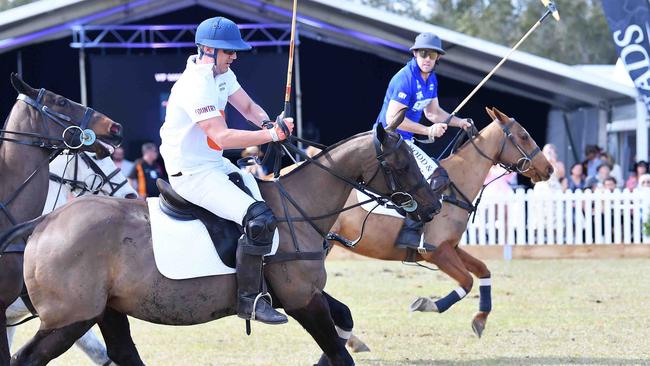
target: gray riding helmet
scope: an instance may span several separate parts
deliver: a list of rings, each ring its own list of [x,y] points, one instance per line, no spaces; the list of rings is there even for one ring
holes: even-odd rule
[[[410,49],[412,51],[418,49],[432,49],[436,51],[443,56],[446,53],[442,47],[442,41],[438,36],[433,33],[429,32],[425,32],[420,34],[415,38],[415,42]]]

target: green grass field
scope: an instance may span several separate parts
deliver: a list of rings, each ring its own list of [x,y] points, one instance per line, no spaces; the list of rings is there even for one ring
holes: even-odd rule
[[[355,317],[355,333],[371,347],[371,353],[352,354],[358,365],[441,365],[458,366],[481,365],[650,365],[650,259],[628,259],[623,260],[525,260],[489,262],[493,280],[493,310],[482,339],[475,338],[470,326],[471,319],[478,306],[478,284],[464,300],[444,314],[407,312],[408,306],[416,296],[439,296],[447,294],[456,285],[443,274],[393,263],[376,261],[331,261],[327,263],[329,276],[327,291],[349,305]],[[254,324],[252,337],[245,336],[243,321],[231,317],[204,325],[189,327],[171,327],[154,325],[132,320],[132,333],[144,362],[151,365],[311,365],[319,358],[320,350],[308,335],[292,318],[288,325],[275,327]],[[51,364],[58,365],[90,365],[89,361],[75,348]],[[36,331],[37,320],[19,329],[13,350]]]

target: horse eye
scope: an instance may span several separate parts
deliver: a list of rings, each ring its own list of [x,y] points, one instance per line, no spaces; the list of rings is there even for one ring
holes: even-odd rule
[[[67,104],[67,100],[65,99],[60,99],[57,101],[57,105],[58,105],[62,107],[66,105]]]
[[[528,140],[529,136],[527,133],[523,133],[522,132],[521,137],[523,140]]]

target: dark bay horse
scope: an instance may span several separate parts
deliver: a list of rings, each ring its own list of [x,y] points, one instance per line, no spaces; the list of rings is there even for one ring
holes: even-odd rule
[[[107,147],[98,140],[87,146],[82,144],[82,140],[88,139],[88,143],[92,142],[92,133],[98,137],[112,143],[118,143],[121,139],[121,126],[100,113],[44,89],[33,89],[13,73],[11,79],[12,85],[20,94],[0,134],[0,233],[16,224],[41,216],[48,191],[49,180],[47,167],[52,159],[65,148],[70,146],[81,149],[93,150],[98,156],[106,157],[109,153]],[[0,259],[0,364],[8,366],[10,357],[6,334],[6,321],[5,314],[7,307],[17,299],[23,287],[23,256],[20,243],[13,243],[7,249]],[[80,132],[87,129],[92,131]]]
[[[33,231],[25,252],[25,278],[29,292],[41,320],[40,331],[12,358],[12,365],[43,365],[69,348],[74,340],[97,322],[105,339],[110,359],[121,365],[143,365],[130,336],[127,314],[149,322],[172,325],[188,325],[202,323],[235,314],[236,302],[236,275],[225,275],[171,281],[160,274],[154,261],[148,208],[145,203],[128,200],[99,197],[81,197],[51,214],[18,227],[14,234],[25,234]],[[326,294],[322,291],[326,282],[322,236],[330,229],[356,181],[366,182],[365,186],[383,195],[410,197],[417,202],[416,214],[426,220],[431,220],[436,204],[430,188],[421,174],[407,144],[393,130],[399,122],[395,121],[387,131],[380,126],[373,132],[359,134],[329,148],[291,173],[275,182],[260,182],[260,188],[263,196],[279,220],[280,243],[276,257],[286,259],[271,262],[265,266],[265,275],[274,294],[274,303],[282,308],[308,331],[328,357],[331,365],[353,365],[354,361],[340,340]],[[301,219],[301,215],[314,218],[311,223]]]
[[[435,250],[422,254],[417,254],[414,260],[430,262],[459,283],[460,288],[456,291],[469,293],[473,285],[472,272],[484,285],[490,281],[490,272],[485,264],[457,246],[467,227],[469,216],[468,210],[481,189],[491,166],[501,164],[513,171],[518,171],[535,181],[548,179],[552,171],[551,165],[539,151],[537,144],[520,124],[495,108],[486,110],[493,121],[474,138],[449,157],[441,161],[441,165],[447,170],[455,188],[446,192],[447,197],[452,194],[459,200],[466,201],[466,209],[445,201],[440,213],[424,226],[424,242],[436,246]],[[404,261],[407,255],[406,249],[397,248],[394,243],[402,224],[402,219],[383,215],[371,214],[367,221],[363,237],[354,248],[342,247],[364,256],[385,260]],[[345,238],[359,238],[361,225],[367,213],[363,208],[358,207],[341,213],[332,230]],[[490,286],[485,285],[481,290],[479,312],[473,317],[472,326],[475,333],[480,337],[491,309],[491,291],[486,291]],[[411,311],[443,311],[430,298],[418,298],[411,306]],[[447,308],[464,296],[456,296],[453,291],[447,304]],[[354,191],[349,197],[346,205],[357,204],[357,196]]]

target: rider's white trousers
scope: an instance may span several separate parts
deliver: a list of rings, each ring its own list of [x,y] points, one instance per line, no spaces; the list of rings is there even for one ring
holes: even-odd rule
[[[213,168],[195,173],[184,174],[178,177],[169,176],[171,187],[185,199],[212,212],[221,217],[243,225],[243,219],[250,205],[257,201],[263,200],[255,179],[250,173],[241,170],[225,158],[224,165],[219,168]],[[237,172],[241,174],[245,184],[253,194],[254,199],[241,190],[229,180],[228,173]]]

